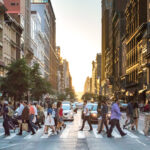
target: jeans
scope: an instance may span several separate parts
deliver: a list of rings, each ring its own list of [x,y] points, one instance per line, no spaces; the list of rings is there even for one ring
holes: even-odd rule
[[[91,123],[90,116],[84,116],[83,120],[82,129],[81,127],[82,131],[85,125],[86,120],[87,121],[89,125],[91,131],[93,129]]]
[[[116,126],[116,127],[122,137],[125,133],[121,130],[120,124],[118,119],[112,119],[111,122],[111,126],[109,132],[108,131],[108,136],[111,136],[113,130],[115,126]]]
[[[32,127],[36,129],[37,131],[38,127],[35,125],[36,124],[32,122],[34,118],[34,115],[30,115],[29,120],[30,123]]]
[[[103,127],[103,123],[105,125],[107,133],[108,133],[109,130],[107,125],[107,121],[106,117],[102,117],[102,119],[99,132],[101,132]]]
[[[5,131],[5,135],[10,135],[9,127],[8,120],[6,118],[3,123],[3,126]]]

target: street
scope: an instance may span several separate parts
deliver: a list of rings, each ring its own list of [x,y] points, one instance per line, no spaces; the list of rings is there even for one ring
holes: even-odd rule
[[[38,130],[36,135],[32,136],[28,133],[24,132],[22,136],[17,136],[17,130],[16,133],[11,132],[11,136],[5,138],[3,134],[3,130],[2,123],[0,123],[0,150],[34,150],[32,149],[41,150],[50,150],[48,149],[55,150],[100,150],[98,149],[107,150],[126,150],[124,149],[133,150],[148,150],[150,146],[150,137],[145,137],[142,132],[144,123],[144,116],[142,115],[140,116],[139,127],[139,131],[137,134],[135,131],[125,130],[127,134],[127,136],[122,138],[119,134],[117,130],[115,128],[113,134],[114,138],[108,139],[110,138],[107,138],[106,134],[97,134],[97,125],[93,123],[93,132],[88,132],[89,128],[87,124],[86,125],[83,132],[79,130],[81,126],[82,121],[81,120],[81,111],[78,111],[73,122],[66,122],[67,126],[59,135],[51,135],[50,131],[48,135],[43,135],[43,128],[39,130]],[[121,120],[121,124],[123,124],[124,120]]]

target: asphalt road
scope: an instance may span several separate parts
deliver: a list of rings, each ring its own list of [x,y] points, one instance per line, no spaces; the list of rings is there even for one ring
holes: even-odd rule
[[[114,138],[109,139],[105,134],[98,135],[97,132],[97,125],[93,125],[93,131],[89,132],[89,128],[87,124],[86,125],[83,132],[79,130],[81,126],[82,121],[81,118],[81,113],[82,112],[78,111],[73,122],[66,122],[67,126],[59,135],[51,135],[51,132],[49,132],[49,135],[44,135],[43,132],[43,128],[37,131],[36,135],[32,136],[28,133],[24,132],[22,136],[21,137],[16,135],[17,131],[14,133],[12,132],[10,137],[5,138],[4,135],[2,125],[0,122],[0,150],[149,150],[150,148],[150,137],[145,137],[142,132],[144,123],[144,117],[142,114],[140,117],[139,128],[139,132],[135,132],[128,130],[124,130],[127,134],[127,136],[122,138],[119,134],[117,130],[115,129],[113,133]],[[122,125],[125,120],[121,119],[121,123]]]

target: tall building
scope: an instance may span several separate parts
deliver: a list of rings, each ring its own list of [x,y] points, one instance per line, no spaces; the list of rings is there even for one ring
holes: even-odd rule
[[[147,84],[147,70],[146,65],[147,61],[145,58],[145,57],[147,53],[148,42],[147,41],[147,8],[147,0],[140,0],[136,1],[130,0],[127,5],[125,10],[126,22],[126,30],[127,34],[126,39],[126,57],[127,55],[126,62],[126,90],[131,92],[134,93],[139,90],[139,94],[142,95],[144,96],[140,98],[143,100],[145,99],[145,91]]]
[[[87,77],[84,85],[84,93],[91,93],[90,81],[90,77]]]
[[[1,0],[0,3],[0,15],[1,13],[0,18],[0,76],[4,76],[4,67],[5,65],[3,57],[3,28],[4,16],[6,9],[4,5],[4,2]]]
[[[58,60],[56,48],[56,27],[55,20],[56,20],[52,5],[50,0],[31,0],[31,7],[33,11],[37,11],[41,17],[42,32],[45,32],[46,36],[46,40],[45,47],[46,54],[47,54],[44,59],[45,61],[45,65],[47,73],[47,78],[48,76],[53,89],[56,90],[58,89],[58,85],[57,81],[58,77],[57,78],[58,64]]]
[[[109,53],[110,41],[111,41],[110,38],[110,25],[111,21],[110,19],[112,8],[113,0],[102,0],[102,55],[101,62],[102,60],[101,69],[101,94],[104,95],[106,94],[106,84],[107,76],[106,76],[108,72],[111,72],[111,70],[108,71],[108,68],[112,69],[108,65],[112,65],[111,60],[111,56],[112,58],[111,54],[112,48],[110,52]],[[108,63],[108,57],[109,58],[110,62],[109,60],[109,64]]]
[[[45,53],[45,32],[44,34],[41,30],[41,18],[38,12],[36,11],[31,11],[31,37],[32,41],[31,46],[34,51],[33,50],[34,55],[32,61],[31,61],[32,63],[30,64],[38,63],[40,68],[40,72],[42,76],[43,77],[47,77],[45,76],[46,72],[45,67],[44,58],[46,54]]]
[[[18,23],[22,25],[23,29],[23,36],[21,40],[22,49],[20,51],[20,56],[18,57],[26,57],[27,60],[30,65],[30,62],[33,56],[33,49],[31,47],[31,34],[30,30],[31,28],[30,23],[31,25],[30,21],[31,17],[31,9],[30,0],[4,0],[4,3],[7,9],[7,13],[11,15],[14,19],[15,18]]]
[[[6,66],[10,64],[13,61],[17,59],[18,59],[20,51],[21,51],[21,45],[20,41],[21,39],[21,35],[23,30],[19,23],[13,18],[8,14],[4,11],[6,11],[5,5],[4,7],[3,3],[0,3],[0,14],[1,12],[0,19],[0,75],[3,76],[4,76],[6,72],[4,68],[4,66]]]

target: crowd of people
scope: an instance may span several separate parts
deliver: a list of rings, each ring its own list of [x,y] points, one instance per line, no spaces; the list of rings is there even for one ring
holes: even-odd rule
[[[11,102],[9,102],[5,101],[4,103],[0,105],[0,113],[3,117],[3,125],[5,133],[5,136],[10,136],[10,129],[15,130],[17,126],[19,129],[19,133],[16,135],[22,135],[23,130],[24,131],[28,132],[32,132],[31,136],[32,135],[36,134],[36,131],[42,127],[44,124],[44,134],[48,134],[48,129],[51,128],[52,130],[52,135],[57,134],[59,133],[61,129],[66,127],[65,123],[63,121],[63,114],[62,103],[60,102],[57,103],[57,105],[54,103],[48,103],[47,106],[47,110],[46,112],[42,104],[34,103],[25,101],[21,101],[21,102],[17,104],[17,108],[15,110]]]
[[[48,134],[48,131],[50,127],[52,131],[52,135],[59,134],[59,133],[62,129],[66,127],[66,126],[63,120],[63,113],[62,102],[52,103],[48,103],[47,105],[47,109],[44,108],[42,104],[35,103],[31,102],[23,101],[17,104],[17,108],[15,110],[11,102],[9,102],[5,101],[4,103],[0,105],[0,112],[3,116],[3,125],[5,133],[5,137],[10,135],[10,129],[15,130],[17,126],[19,129],[19,133],[16,135],[22,135],[23,130],[24,131],[28,132],[32,132],[31,136],[32,135],[36,134],[36,131],[44,125],[44,134]],[[124,118],[120,110],[119,104],[119,100],[115,99],[111,105],[112,106],[108,106],[107,101],[103,101],[100,103],[98,103],[97,111],[98,117],[98,128],[97,130],[99,135],[100,133],[104,131],[104,127],[105,125],[107,137],[112,137],[112,133],[115,126],[117,128],[121,136],[125,136],[127,134],[121,129],[120,124],[120,120],[122,116]],[[138,122],[140,114],[139,113],[139,106],[137,102],[129,101],[128,105],[126,109],[126,120],[123,126],[123,129],[129,129],[138,131]],[[89,132],[93,130],[90,117],[90,111],[88,107],[87,101],[85,99],[84,103],[82,116],[83,122],[80,131],[84,131],[83,130],[86,120],[88,123],[90,128]],[[144,132],[146,136],[150,130],[150,114],[145,116],[145,123]],[[111,113],[110,114],[109,109],[111,109]],[[148,104],[150,105],[150,101]]]
[[[100,134],[104,129],[104,127],[105,125],[107,137],[112,137],[112,133],[115,126],[117,128],[121,136],[125,136],[127,134],[121,129],[120,125],[120,121],[121,117],[124,118],[120,110],[119,100],[117,99],[115,99],[111,106],[110,105],[111,113],[109,113],[109,109],[108,105],[106,101],[102,101],[101,103],[98,103],[97,111],[98,117],[98,134]],[[123,126],[123,129],[129,129],[134,130],[138,132],[138,122],[140,114],[139,114],[140,112],[139,107],[137,102],[129,101],[129,102],[126,109],[126,120]],[[90,128],[89,132],[90,131],[93,129],[91,124],[90,117],[90,111],[87,104],[87,102],[85,99],[84,104],[84,110],[82,115],[83,121],[82,127],[81,127],[80,131],[84,131],[83,130],[86,120],[88,123]],[[148,133],[150,130],[150,114],[145,117],[145,125],[144,130],[143,130],[145,135],[148,135]],[[150,105],[150,102],[147,103]],[[110,124],[110,128],[109,126]]]

